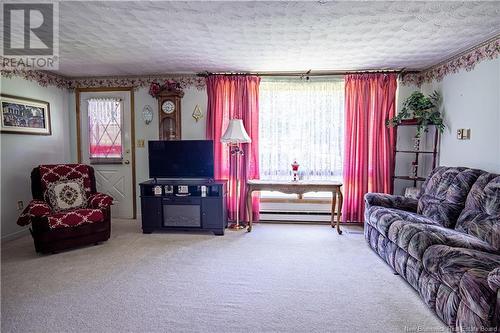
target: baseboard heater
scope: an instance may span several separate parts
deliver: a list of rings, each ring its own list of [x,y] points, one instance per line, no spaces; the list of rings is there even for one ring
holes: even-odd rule
[[[309,212],[303,211],[305,212],[293,211],[281,211],[283,212],[277,211],[262,211],[259,213],[263,214],[267,214],[274,215],[272,214],[291,215],[319,215],[330,216],[331,214],[332,213],[326,212]]]
[[[323,212],[315,211],[317,212],[305,211],[260,211],[260,221],[265,222],[271,222],[308,223],[330,223],[331,219],[331,212]]]

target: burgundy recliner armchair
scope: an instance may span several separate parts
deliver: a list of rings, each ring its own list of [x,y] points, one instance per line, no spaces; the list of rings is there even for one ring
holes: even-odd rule
[[[41,165],[33,169],[31,176],[31,186],[33,199],[21,214],[16,224],[23,226],[31,224],[30,231],[33,237],[36,252],[53,253],[58,251],[80,246],[98,243],[109,239],[111,227],[110,222],[110,210],[113,200],[110,196],[96,191],[96,183],[94,173],[94,169],[90,166],[82,164],[59,164],[55,165]],[[59,185],[59,189],[65,187],[66,192],[64,190],[56,194],[71,206],[75,201],[75,197],[81,203],[79,207],[65,209],[53,205],[54,201],[50,196],[54,197],[54,185]],[[72,188],[76,183],[81,185],[80,192],[77,197],[77,191]],[[71,182],[67,188],[64,182]]]

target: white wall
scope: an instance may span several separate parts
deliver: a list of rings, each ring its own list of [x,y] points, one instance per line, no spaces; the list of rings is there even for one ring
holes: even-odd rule
[[[50,103],[50,108],[52,135],[46,136],[0,133],[1,159],[1,177],[0,181],[1,187],[1,235],[2,239],[12,238],[27,231],[26,227],[19,227],[16,223],[20,211],[17,210],[17,201],[22,200],[25,207],[32,198],[31,194],[30,175],[32,169],[39,164],[66,163],[73,161],[71,157],[71,150],[68,100],[69,94],[67,90],[53,87],[42,87],[36,83],[19,78],[13,78],[9,79],[2,77],[0,90],[2,94],[7,94],[46,101]]]
[[[442,110],[446,126],[445,132],[441,136],[438,159],[438,165],[451,166],[463,166],[477,168],[492,172],[500,173],[500,58],[479,63],[472,71],[461,70],[460,72],[446,76],[442,81],[425,84],[420,89],[426,96],[435,90],[439,91],[443,96]],[[413,155],[407,154],[398,154],[396,160],[396,174],[407,175]],[[398,132],[398,148],[411,148],[412,128],[401,128]],[[399,112],[405,99],[414,91],[420,88],[413,86],[407,86],[399,85],[397,99],[397,111]],[[432,168],[432,155],[422,156],[418,173],[422,175]],[[471,140],[458,140],[455,135],[458,128],[471,128]],[[403,194],[405,187],[412,186],[412,182],[406,181],[396,181],[394,194]],[[433,134],[429,133],[422,138],[422,144],[421,148],[432,149]]]
[[[443,97],[443,113],[447,128],[441,138],[439,164],[449,166],[464,166],[478,168],[492,172],[500,173],[500,58],[479,63],[471,72],[463,70],[457,73],[446,76],[441,82],[433,82],[422,87],[422,93],[427,94],[435,90],[440,91]],[[457,140],[456,131],[460,128],[471,128],[471,140]]]

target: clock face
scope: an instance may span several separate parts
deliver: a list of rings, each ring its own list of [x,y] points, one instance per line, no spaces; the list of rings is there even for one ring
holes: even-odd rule
[[[162,104],[162,111],[167,114],[172,114],[175,110],[175,105],[172,101],[168,100]]]

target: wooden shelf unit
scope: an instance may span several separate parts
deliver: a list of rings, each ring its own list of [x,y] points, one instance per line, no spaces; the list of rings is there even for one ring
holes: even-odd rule
[[[432,150],[401,150],[397,149],[397,137],[398,127],[403,126],[418,126],[418,119],[404,119],[399,125],[395,126],[396,133],[395,134],[396,140],[394,148],[394,167],[393,169],[395,173],[396,155],[399,153],[405,153],[414,154],[415,156],[413,160],[418,166],[419,162],[419,157],[425,154],[432,154],[432,168],[433,170],[436,166],[438,152],[437,147],[439,140],[439,132],[438,128],[434,125],[428,125],[434,128],[434,139],[433,146]],[[413,186],[416,187],[418,182],[422,182],[426,180],[426,175],[422,176],[413,177],[407,176],[399,176],[393,175],[393,182],[395,183],[396,180],[406,180],[413,181]]]

